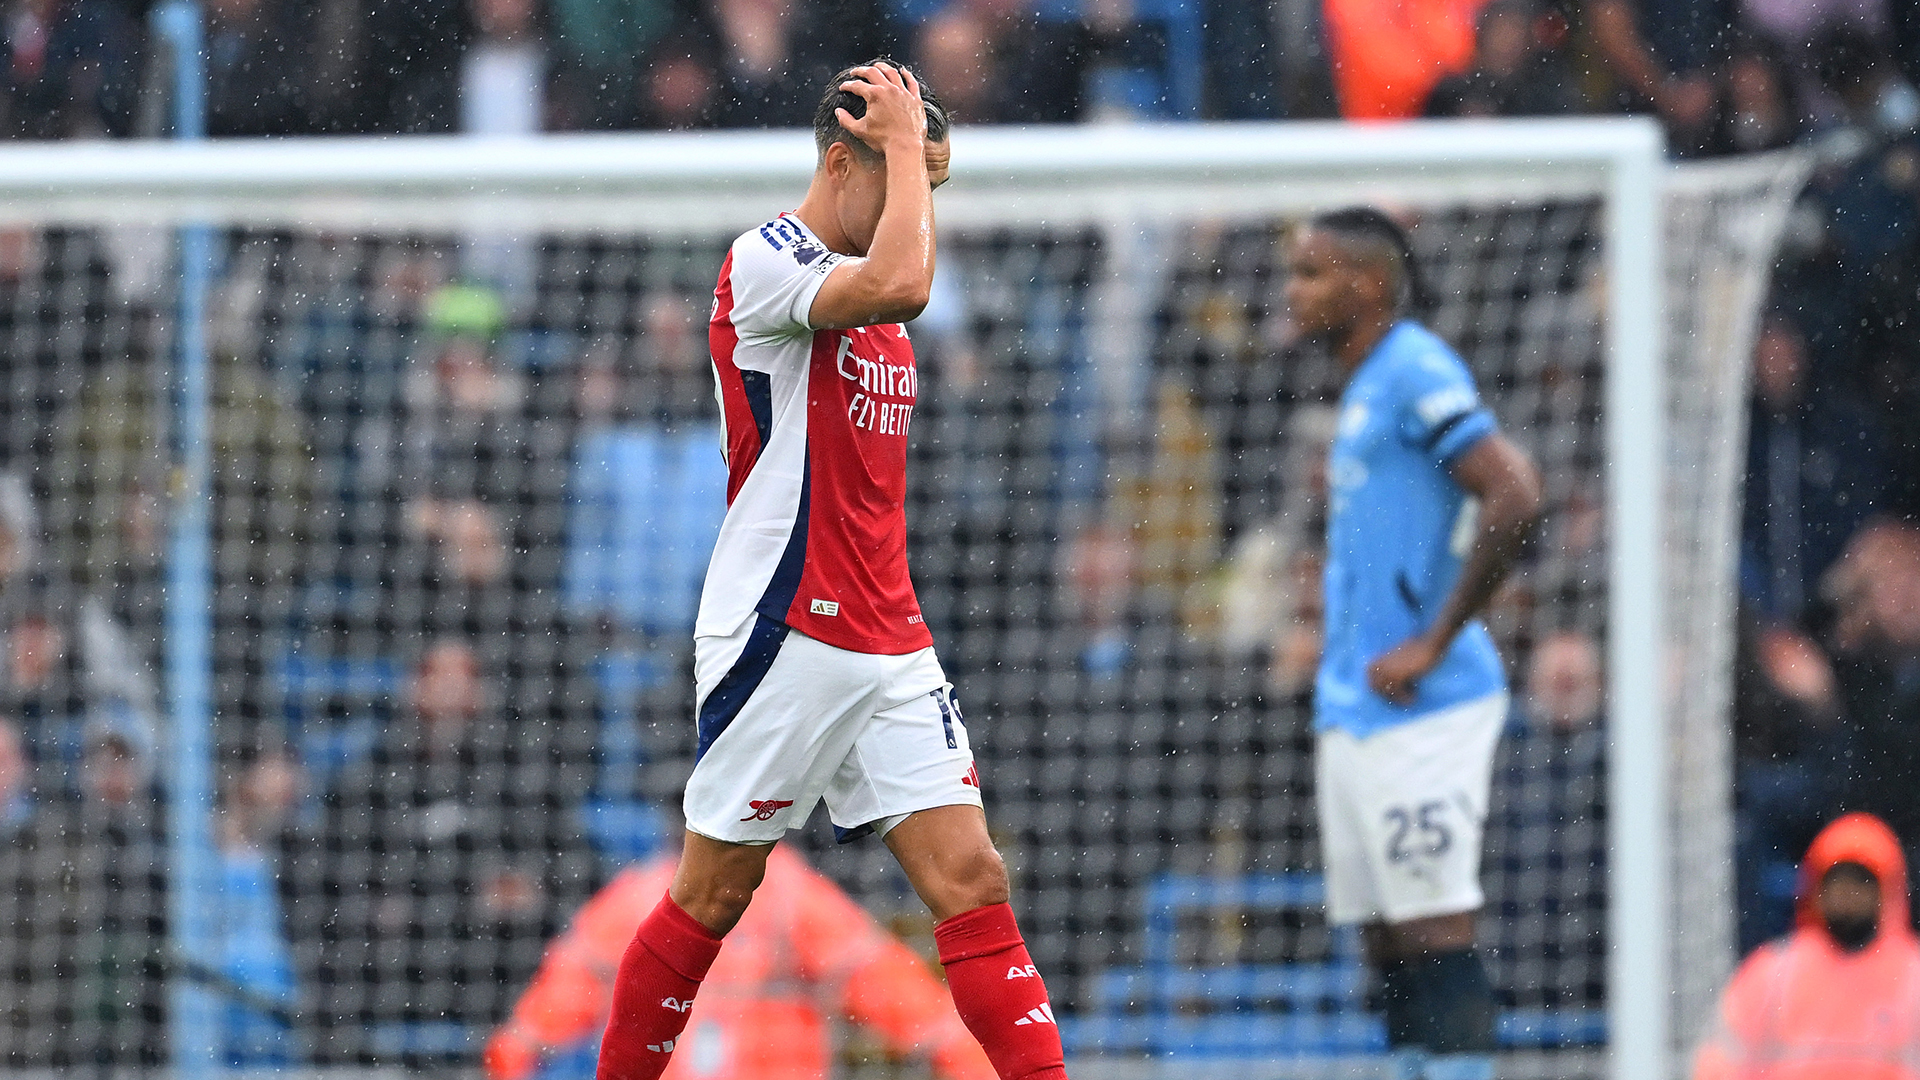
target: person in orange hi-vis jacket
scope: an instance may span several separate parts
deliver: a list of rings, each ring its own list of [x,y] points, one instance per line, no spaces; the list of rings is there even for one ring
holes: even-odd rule
[[[1832,823],[1816,838],[1801,869],[1796,929],[1788,936],[1756,950],[1743,964],[1723,994],[1717,1026],[1697,1055],[1693,1080],[1920,1080],[1920,945],[1910,927],[1905,862],[1895,833],[1875,816],[1853,812]]]
[[[1485,0],[1323,0],[1323,17],[1331,55],[1334,79],[1342,116],[1351,120],[1387,120],[1420,117],[1431,92],[1444,76],[1466,71],[1471,65],[1475,47],[1476,18]]]
[[[708,975],[663,1080],[823,1080],[832,1073],[831,1011],[869,1029],[892,1051],[925,1056],[944,1080],[994,1080],[995,1070],[959,1018],[948,994],[917,956],[829,880],[782,844],[769,857],[761,902],[750,906]],[[662,858],[627,868],[582,908],[569,928],[550,944],[533,982],[484,1049],[484,1067],[488,1080],[523,1080],[536,1076],[546,1055],[573,1051],[598,1038],[607,1021],[618,964],[628,943],[673,876],[675,860]]]

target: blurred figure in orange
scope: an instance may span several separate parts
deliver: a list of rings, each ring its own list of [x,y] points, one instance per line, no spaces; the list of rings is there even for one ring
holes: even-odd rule
[[[1905,860],[1893,831],[1872,815],[1852,813],[1831,824],[1815,839],[1801,868],[1796,931],[1750,955],[1723,994],[1717,1026],[1696,1058],[1694,1080],[1920,1080],[1920,943],[1910,929]]]
[[[1348,120],[1383,120],[1411,118],[1420,115],[1432,91],[1444,77],[1469,71],[1474,60],[1476,21],[1482,0],[1322,0],[1322,10],[1341,114]]]
[[[831,1028],[835,1014],[863,1025],[894,1052],[925,1057],[944,1080],[993,1080],[995,1073],[925,963],[840,890],[783,844],[769,855],[764,888],[784,903],[750,905],[706,979],[664,1080],[822,1080],[832,1074]],[[534,981],[486,1047],[483,1061],[488,1080],[526,1080],[537,1075],[548,1056],[573,1056],[594,1046],[606,1025],[619,958],[673,876],[676,861],[667,856],[627,868],[583,907],[565,933],[550,944]]]

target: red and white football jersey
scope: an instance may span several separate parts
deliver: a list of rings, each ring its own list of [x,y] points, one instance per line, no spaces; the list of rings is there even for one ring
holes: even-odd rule
[[[707,573],[695,635],[729,636],[756,612],[836,647],[873,654],[906,654],[932,645],[908,574],[904,510],[907,439],[918,386],[913,352],[903,326],[895,324],[845,330],[813,329],[808,322],[812,303],[827,276],[844,257],[832,252],[795,216],[786,214],[736,239],[720,274],[709,331],[729,464],[728,508]]]

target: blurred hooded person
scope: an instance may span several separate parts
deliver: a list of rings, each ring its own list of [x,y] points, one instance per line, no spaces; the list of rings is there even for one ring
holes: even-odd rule
[[[1920,944],[1910,927],[1905,860],[1894,832],[1872,815],[1853,812],[1832,823],[1814,840],[1801,869],[1796,931],[1750,955],[1722,996],[1716,1027],[1697,1055],[1693,1080],[1917,1080],[1920,1076]]]

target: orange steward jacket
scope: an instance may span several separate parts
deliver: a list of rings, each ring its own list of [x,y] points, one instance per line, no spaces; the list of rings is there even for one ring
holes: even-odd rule
[[[740,923],[729,935],[695,1001],[685,1033],[662,1080],[823,1080],[831,1074],[834,1017],[859,1023],[893,1053],[923,1055],[945,1080],[993,1080],[994,1074],[983,1052],[962,1024],[946,991],[923,961],[831,882],[782,844],[770,853],[765,880]],[[544,1054],[598,1040],[605,1028],[618,962],[641,921],[665,892],[675,869],[669,859],[628,867],[582,908],[569,928],[550,944],[533,982],[486,1048],[484,1063],[488,1080],[519,1080],[534,1074]]]
[[[1420,117],[1434,88],[1444,76],[1470,69],[1475,49],[1475,23],[1484,0],[1323,0],[1322,10],[1342,117],[1352,120],[1384,120]]]
[[[1877,818],[1854,812],[1830,824],[1815,840],[1802,867],[1796,929],[1787,937],[1756,950],[1743,964],[1723,994],[1716,1027],[1697,1055],[1693,1080],[1920,1080],[1920,946],[1910,928],[1904,859],[1894,833]],[[1879,935],[1858,953],[1847,953],[1832,941],[1815,906],[1818,886],[1827,871],[1838,862],[1857,862],[1872,871],[1881,883],[1882,898]]]

